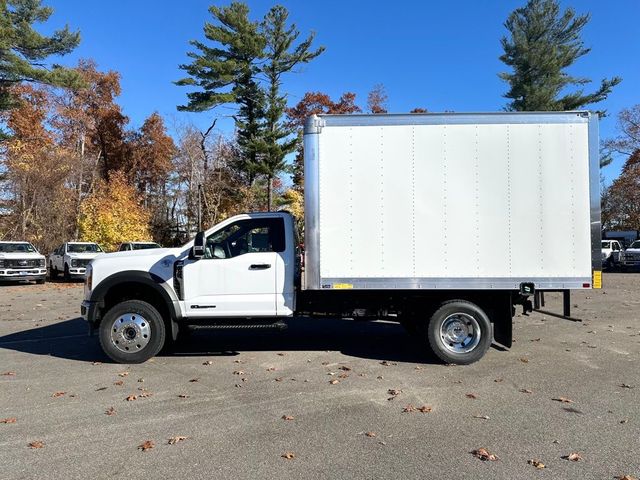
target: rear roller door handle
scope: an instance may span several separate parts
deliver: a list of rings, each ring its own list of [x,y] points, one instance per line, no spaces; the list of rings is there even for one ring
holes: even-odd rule
[[[271,264],[253,264],[248,268],[251,270],[263,270],[271,268]]]

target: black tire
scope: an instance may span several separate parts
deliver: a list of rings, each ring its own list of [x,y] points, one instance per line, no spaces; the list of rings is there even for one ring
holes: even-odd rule
[[[69,267],[68,264],[65,263],[64,270],[64,279],[67,283],[68,282],[71,280],[71,276],[69,271]]]
[[[432,315],[426,327],[426,335],[430,348],[437,357],[447,363],[464,365],[473,363],[481,359],[489,348],[492,342],[492,328],[490,320],[484,311],[475,304],[465,300],[452,300],[443,303]],[[443,332],[443,326],[447,321],[451,326],[453,322],[452,331],[456,331],[455,322],[463,322],[462,329],[456,330],[468,334],[469,342],[465,348],[463,339],[460,345],[460,351],[454,351],[459,343],[448,343]],[[479,331],[479,339],[475,337],[475,331]],[[461,351],[469,347],[470,351]],[[467,332],[468,327],[473,333]]]
[[[57,278],[59,273],[53,266],[53,264],[51,261],[49,264],[50,276],[50,278],[53,279]]]
[[[100,324],[99,331],[99,338],[102,349],[111,359],[118,363],[136,364],[144,362],[159,353],[165,344],[166,332],[165,322],[157,309],[147,302],[136,300],[127,300],[113,306],[105,315]],[[135,338],[130,339],[126,338],[125,333],[116,332],[116,327],[120,330],[127,327],[127,323],[132,321],[139,322],[148,333],[148,338],[139,336],[141,343],[148,342],[140,348]],[[122,341],[122,345],[114,343],[114,336],[116,342]],[[133,328],[141,335],[140,329]]]
[[[37,279],[35,283],[40,285],[45,284],[45,280],[46,281],[43,277],[43,279]]]

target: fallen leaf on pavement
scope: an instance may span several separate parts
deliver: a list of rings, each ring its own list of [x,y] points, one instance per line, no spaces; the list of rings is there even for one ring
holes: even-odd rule
[[[17,374],[13,371],[8,371],[1,374],[4,376],[14,376]]]
[[[429,413],[432,411],[432,407],[425,405],[416,408],[417,411],[423,413]]]
[[[489,416],[485,415],[473,415],[473,418],[481,419],[485,420],[489,420],[490,418]]]
[[[523,393],[527,394],[531,394],[533,393],[532,390],[526,389],[521,389],[520,392]]]
[[[109,407],[105,412],[106,415],[111,416],[118,414],[114,407]]]
[[[538,460],[534,459],[530,459],[527,463],[533,466],[537,469],[542,469],[546,468],[545,464]]]
[[[379,363],[381,364],[379,365],[388,366],[396,365],[396,363],[394,363],[387,361],[383,361]]]
[[[340,381],[336,379],[332,379],[334,380],[330,380],[329,383],[333,385],[338,384]]]
[[[126,371],[119,373],[118,376],[123,377],[125,377],[129,375],[129,372],[127,371]]]
[[[557,398],[552,398],[553,401],[557,401],[563,403],[573,403],[573,400],[570,399],[565,397],[559,397]]]
[[[0,423],[6,424],[15,423],[16,423],[17,419],[14,417],[10,417],[8,418],[0,419]]]
[[[368,432],[367,433],[366,431],[365,436],[372,438],[375,438],[377,436],[376,432],[370,431]]]
[[[107,387],[100,387],[95,390],[96,391],[103,391],[107,389]]]
[[[144,378],[140,378],[136,381],[139,383],[144,383]]]
[[[635,477],[630,475],[626,475],[618,477],[618,480],[639,480]]]
[[[494,382],[498,383],[503,382],[503,379],[501,378],[496,378],[498,379],[494,379]]]
[[[287,354],[282,352],[277,354],[279,356],[284,356]]]
[[[520,358],[520,361],[523,363],[529,363],[529,359],[527,358]]]
[[[44,442],[37,440],[38,441],[33,441],[28,444],[29,447],[33,449],[39,449],[44,447]]]
[[[344,379],[349,377],[349,374],[345,373],[343,373],[337,376],[339,377],[337,378]]]
[[[295,458],[295,454],[292,452],[286,452],[282,454],[281,457],[290,460]]]
[[[576,462],[580,460],[582,460],[582,456],[578,453],[577,452],[573,452],[568,455],[562,456],[562,458],[571,461]]]
[[[138,396],[136,395],[128,395],[130,396],[126,397],[126,401],[133,401],[137,400]]]
[[[391,397],[387,399],[390,400],[392,400],[396,398],[401,392],[402,394],[402,390],[396,389],[388,389],[387,394],[391,395]]]
[[[478,398],[476,394],[472,393],[467,393],[465,396],[470,399],[476,399]]]
[[[121,386],[125,383],[121,380],[114,382],[114,385],[117,386]]]
[[[340,366],[339,369],[345,371],[351,371],[352,369],[350,367],[346,366]]]
[[[283,377],[278,377],[274,379],[276,382],[281,382],[283,379]]]
[[[283,415],[281,418],[281,419],[289,421],[294,420],[294,416],[290,415]]]
[[[140,445],[138,447],[139,450],[146,451],[151,449],[155,447],[155,443],[152,440],[148,440],[146,441]]]
[[[634,388],[633,386],[623,383],[619,385],[622,388],[630,389]]]
[[[91,365],[98,366],[96,365],[101,365],[102,363],[103,362],[95,361],[91,363],[93,364]]]
[[[197,378],[192,378],[194,379],[190,379],[189,382],[194,383],[194,382],[198,382],[200,380]]]
[[[409,404],[404,407],[402,411],[404,413],[412,413],[416,411],[416,409],[413,405]]]
[[[267,371],[274,371],[277,369],[274,367],[270,367],[265,370]]]
[[[478,458],[483,461],[494,461],[498,460],[498,457],[494,454],[490,453],[487,449],[483,448],[479,448],[471,452],[476,458]]]
[[[52,397],[55,398],[61,397],[65,395],[67,393],[63,391],[59,391],[52,394]]]
[[[175,436],[168,439],[168,443],[169,445],[173,445],[179,442],[186,440],[189,437],[183,436]]]
[[[237,370],[232,372],[234,373],[232,374],[237,375],[245,375],[245,372],[241,370]]]
[[[189,395],[185,394],[179,394],[178,397],[184,399],[189,398]]]

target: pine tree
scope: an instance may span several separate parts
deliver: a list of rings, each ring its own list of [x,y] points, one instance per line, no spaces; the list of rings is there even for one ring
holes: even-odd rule
[[[581,38],[581,31],[590,19],[589,14],[577,15],[573,9],[569,8],[561,12],[558,0],[528,0],[526,5],[513,11],[509,16],[504,25],[510,33],[510,38],[503,37],[501,41],[504,53],[499,59],[513,69],[512,73],[500,73],[499,76],[509,84],[509,90],[504,96],[512,101],[506,106],[509,111],[540,111],[573,110],[605,100],[614,87],[622,80],[618,77],[602,80],[600,87],[592,93],[585,93],[581,87],[591,82],[588,78],[570,76],[565,70],[589,52]],[[577,90],[571,93],[564,93],[569,86],[579,86]]]
[[[80,75],[74,70],[55,65],[48,68],[44,63],[47,58],[53,55],[64,55],[70,53],[80,42],[80,32],[71,32],[68,27],[55,31],[50,37],[39,34],[34,28],[32,24],[46,22],[53,12],[52,8],[41,6],[41,0],[0,0],[0,111],[15,107],[17,99],[10,88],[14,85],[26,81],[50,85],[76,88],[83,85]]]
[[[268,81],[268,85],[266,97],[267,107],[265,114],[265,129],[260,148],[262,155],[260,164],[262,173],[267,177],[267,207],[270,211],[272,207],[272,184],[275,177],[286,168],[285,157],[296,149],[298,141],[294,134],[296,129],[283,120],[286,107],[286,96],[281,91],[281,75],[292,71],[297,65],[310,62],[324,51],[324,46],[313,50],[311,48],[315,35],[311,34],[295,47],[294,43],[301,34],[294,23],[287,27],[288,12],[283,6],[275,6],[270,9],[262,23],[262,29],[266,42],[266,57],[267,61],[263,69]]]
[[[210,6],[209,10],[216,23],[205,23],[204,30],[205,36],[214,46],[209,46],[199,41],[189,42],[200,52],[191,52],[187,55],[193,59],[193,63],[180,66],[189,76],[174,83],[180,86],[193,86],[199,89],[187,94],[189,101],[187,105],[179,106],[178,110],[196,112],[206,111],[224,104],[237,104],[239,108],[235,121],[243,160],[240,166],[250,185],[255,177],[258,162],[256,142],[260,136],[262,120],[264,116],[264,95],[256,80],[260,70],[259,63],[264,54],[265,40],[259,31],[259,24],[250,20],[248,7],[244,3],[233,2],[229,7]]]

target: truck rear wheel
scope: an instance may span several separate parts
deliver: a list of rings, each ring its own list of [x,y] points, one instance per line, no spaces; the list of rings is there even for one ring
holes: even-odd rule
[[[456,364],[470,364],[482,358],[492,343],[492,330],[490,321],[485,312],[478,306],[468,301],[462,300],[452,300],[443,303],[440,307],[431,317],[426,328],[429,345],[436,356],[445,362]]]
[[[99,332],[100,343],[104,352],[115,362],[132,364],[144,362],[158,353],[164,345],[166,332],[165,324],[161,315],[152,305],[146,302],[137,300],[128,300],[117,304],[108,311],[101,322]]]

